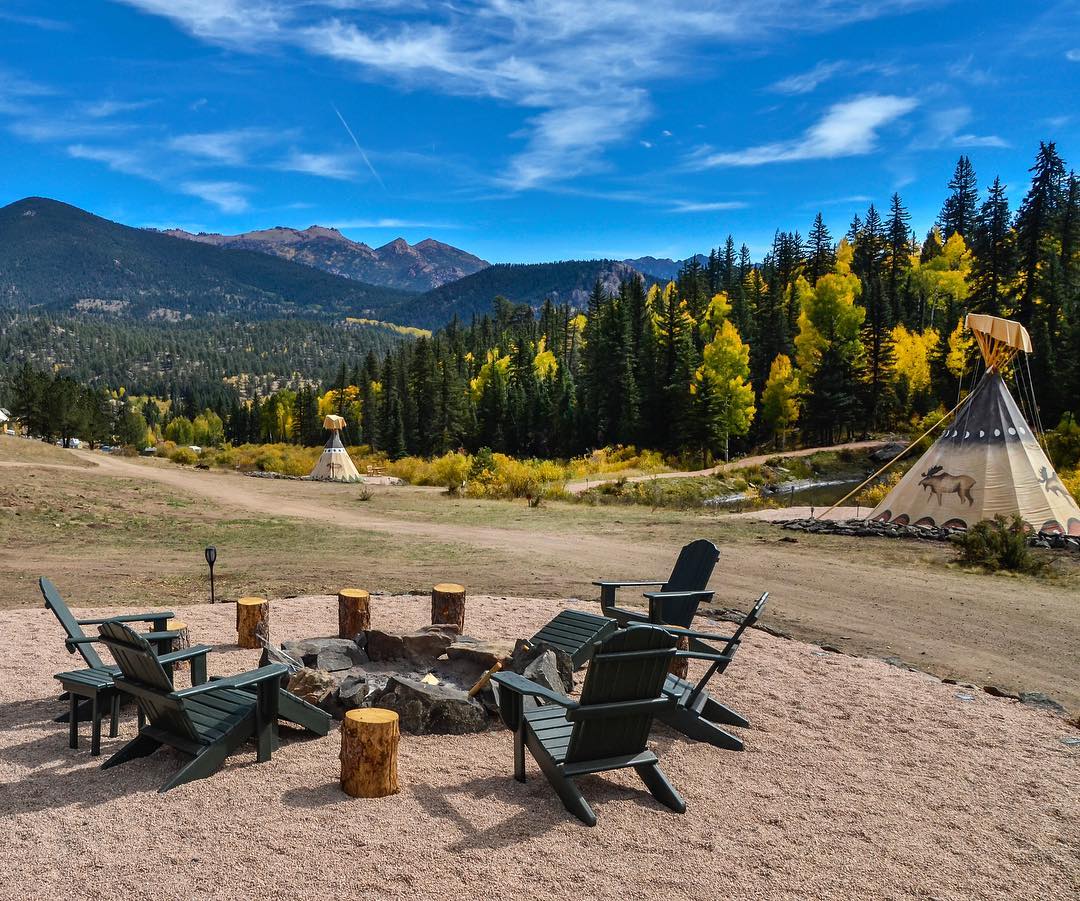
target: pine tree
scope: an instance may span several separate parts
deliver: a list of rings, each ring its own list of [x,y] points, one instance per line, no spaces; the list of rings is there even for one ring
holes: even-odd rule
[[[999,178],[995,178],[976,221],[972,247],[974,256],[971,277],[970,308],[974,311],[998,315],[1003,312],[1008,289],[1015,276],[1015,253],[1010,226],[1010,212],[1005,190]]]
[[[911,266],[910,253],[910,214],[904,206],[898,193],[894,193],[891,199],[890,215],[885,230],[885,296],[890,308],[892,320],[908,319],[912,313],[905,288],[906,275]]]
[[[807,253],[806,278],[812,286],[820,277],[833,269],[835,262],[835,251],[829,231],[823,220],[822,214],[818,211],[807,240]]]
[[[968,156],[961,156],[958,161],[953,176],[948,185],[951,193],[945,202],[939,216],[938,223],[945,241],[956,232],[970,242],[975,226],[978,194],[976,174]]]

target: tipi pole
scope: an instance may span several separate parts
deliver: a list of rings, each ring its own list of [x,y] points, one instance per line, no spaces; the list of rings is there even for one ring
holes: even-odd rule
[[[868,484],[887,470],[912,449],[923,439],[945,422],[965,404],[969,401],[974,394],[972,391],[938,421],[882,467],[853,489],[846,495],[831,506],[821,515],[822,520],[836,508],[860,491]]]

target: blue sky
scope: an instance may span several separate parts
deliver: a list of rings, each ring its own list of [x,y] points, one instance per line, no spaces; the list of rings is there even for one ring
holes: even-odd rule
[[[454,0],[0,0],[0,204],[29,195],[51,196],[129,224],[233,232],[274,225],[332,225],[368,244],[433,236],[498,262],[587,257],[684,256],[718,245],[730,231],[760,256],[776,228],[807,230],[819,208],[836,236],[871,199],[881,207],[899,190],[921,232],[933,222],[958,154],[970,155],[983,187],[999,174],[1017,203],[1040,140],[1055,140],[1067,162],[1080,166],[1080,2],[1043,3],[814,0]]]

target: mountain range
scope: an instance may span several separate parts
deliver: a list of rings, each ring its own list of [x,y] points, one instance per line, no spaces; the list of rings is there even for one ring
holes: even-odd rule
[[[578,260],[529,264],[489,264],[470,253],[430,239],[411,245],[400,238],[376,249],[349,239],[335,229],[314,226],[301,230],[279,227],[232,236],[132,228],[55,200],[32,196],[0,208],[0,308],[139,320],[181,321],[207,317],[247,321],[300,317],[314,320],[371,319],[436,329],[456,317],[467,319],[490,311],[496,296],[538,307],[548,300],[582,309],[596,280],[613,292],[622,280],[640,273],[649,283],[674,277],[683,262],[647,257],[631,260]]]
[[[180,229],[165,230],[163,234],[221,248],[257,251],[316,268],[340,276],[372,284],[422,293],[472,274],[488,266],[487,262],[465,251],[429,238],[412,245],[400,237],[376,249],[348,238],[335,228],[314,225],[302,230],[281,226],[234,235],[207,233],[194,234]]]
[[[176,320],[209,315],[248,320],[301,316],[318,319],[373,315],[386,308],[395,308],[413,294],[395,289],[347,279],[266,254],[241,249],[231,250],[118,224],[56,200],[33,197],[0,208],[0,308],[120,315],[129,318]]]

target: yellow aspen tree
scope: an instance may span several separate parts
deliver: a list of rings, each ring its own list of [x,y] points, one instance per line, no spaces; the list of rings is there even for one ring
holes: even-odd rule
[[[788,431],[797,423],[801,409],[800,400],[800,382],[791,360],[786,354],[780,354],[772,361],[768,378],[762,393],[762,415],[775,436],[779,438],[781,451],[785,449]]]
[[[744,342],[736,327],[729,321],[725,321],[703,351],[701,364],[694,373],[691,385],[695,426],[694,431],[706,462],[710,448],[717,446],[722,448],[725,461],[728,457],[730,437],[747,435],[756,411],[752,386],[749,381],[749,345]]]

